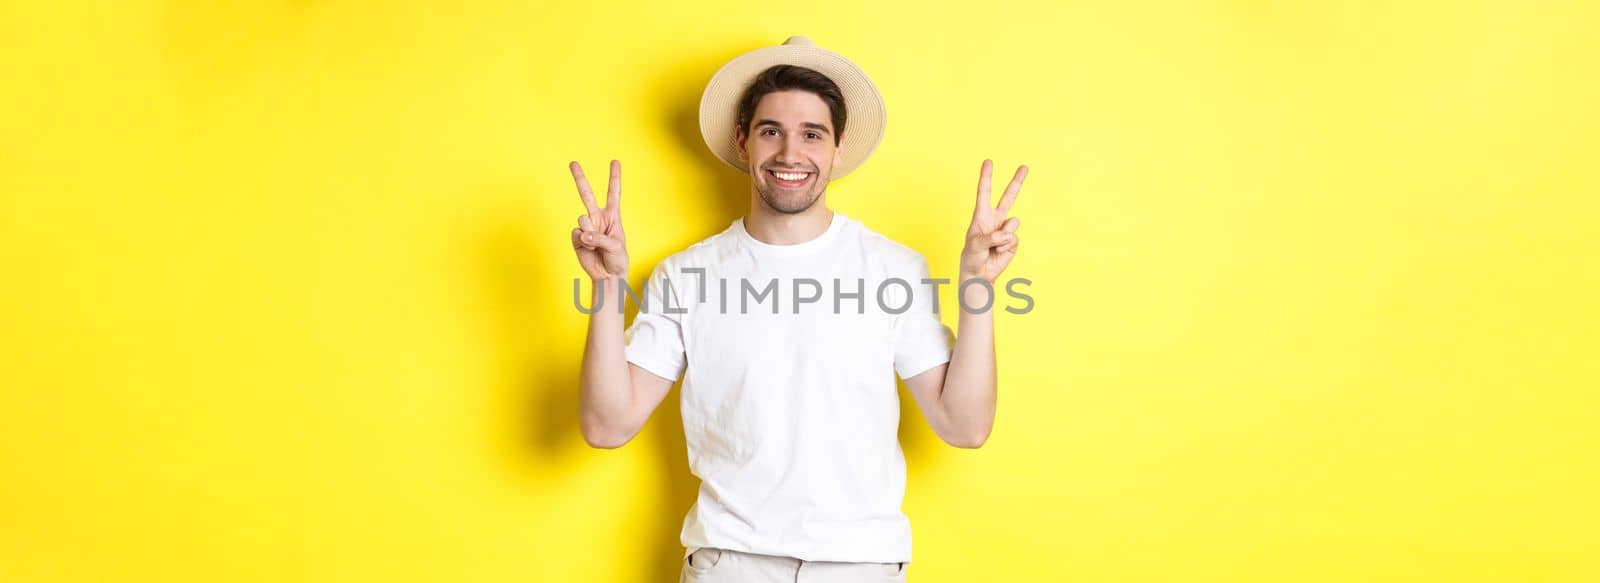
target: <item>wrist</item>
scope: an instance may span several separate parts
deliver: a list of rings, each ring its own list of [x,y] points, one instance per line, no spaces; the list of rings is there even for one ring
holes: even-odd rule
[[[591,288],[596,295],[603,294],[615,294],[625,280],[623,277],[609,274],[600,276],[591,276]]]

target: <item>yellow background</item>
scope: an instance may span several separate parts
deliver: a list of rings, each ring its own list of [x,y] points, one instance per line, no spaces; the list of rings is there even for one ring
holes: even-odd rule
[[[578,159],[598,176],[612,157],[625,162],[624,210],[637,281],[661,258],[721,229],[745,210],[747,182],[708,155],[695,128],[695,104],[710,73],[733,55],[804,33],[867,68],[889,104],[887,137],[870,163],[829,189],[831,206],[928,255],[936,272],[953,273],[980,160],[1034,168],[1016,208],[1025,245],[1007,275],[1033,279],[1034,312],[998,316],[1001,392],[997,429],[982,450],[955,450],[937,441],[907,398],[902,432],[910,463],[906,508],[916,532],[912,581],[1572,581],[1600,579],[1599,414],[1600,88],[1594,2],[923,3],[678,3],[4,2],[0,12],[0,581],[675,581],[680,519],[693,498],[674,392],[638,438],[620,450],[589,450],[576,430],[576,380],[585,320],[572,308],[569,230],[582,209],[564,165]]]

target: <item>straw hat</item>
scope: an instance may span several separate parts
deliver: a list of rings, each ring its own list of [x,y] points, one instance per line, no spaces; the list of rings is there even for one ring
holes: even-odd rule
[[[780,46],[761,48],[735,57],[715,73],[707,85],[700,104],[700,127],[704,141],[718,158],[741,172],[748,172],[733,142],[739,99],[758,74],[775,65],[795,65],[818,71],[832,80],[839,88],[844,98],[847,118],[840,146],[840,163],[832,168],[831,179],[841,178],[860,166],[871,154],[881,141],[885,125],[885,108],[880,95],[866,74],[852,62],[839,54],[819,48],[806,36],[791,36]]]

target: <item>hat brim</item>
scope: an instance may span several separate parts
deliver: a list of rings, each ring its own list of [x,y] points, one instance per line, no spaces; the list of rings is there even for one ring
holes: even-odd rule
[[[707,85],[700,104],[700,126],[704,142],[719,159],[741,172],[749,173],[734,143],[734,131],[737,125],[739,99],[758,74],[775,65],[789,64],[816,70],[834,81],[844,97],[847,118],[840,144],[840,161],[832,170],[830,179],[838,179],[858,168],[873,152],[881,141],[885,126],[885,109],[881,96],[863,70],[841,55],[810,45],[781,45],[758,49],[735,57],[715,73]]]

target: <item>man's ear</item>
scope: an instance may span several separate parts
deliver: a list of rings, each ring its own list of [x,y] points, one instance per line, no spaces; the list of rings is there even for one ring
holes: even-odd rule
[[[837,144],[833,158],[832,166],[837,167],[841,164],[843,148],[842,147],[843,137],[842,135],[839,144]]]
[[[733,141],[739,160],[747,162],[747,156],[745,152],[744,144],[745,138],[742,126],[736,126]]]

